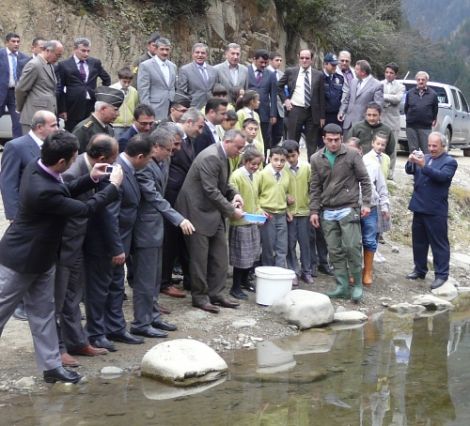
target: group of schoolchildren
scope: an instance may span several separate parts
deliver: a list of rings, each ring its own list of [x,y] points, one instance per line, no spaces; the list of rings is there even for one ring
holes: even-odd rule
[[[311,250],[315,250],[315,240],[309,237],[314,231],[310,221],[309,197],[311,168],[309,163],[300,159],[300,146],[295,140],[284,140],[281,145],[271,148],[268,152],[269,159],[265,162],[262,143],[257,138],[259,124],[255,118],[245,118],[241,126],[244,130],[247,138],[246,147],[242,155],[231,163],[230,183],[243,196],[245,213],[265,215],[267,221],[263,224],[250,223],[243,219],[230,221],[229,238],[229,259],[233,269],[233,284],[229,294],[238,299],[246,299],[247,295],[243,290],[254,290],[249,280],[250,273],[256,265],[286,267],[296,272],[294,287],[301,280],[308,284],[313,284]],[[390,228],[390,206],[386,181],[391,160],[384,152],[387,142],[387,137],[378,132],[373,138],[371,151],[364,155],[363,159],[371,179],[374,194],[370,217],[361,221],[364,253],[363,281],[365,285],[372,284],[372,261],[377,250],[379,237]],[[350,148],[360,150],[361,144],[357,138],[351,138],[344,143]],[[297,244],[299,245],[300,263],[297,254]]]

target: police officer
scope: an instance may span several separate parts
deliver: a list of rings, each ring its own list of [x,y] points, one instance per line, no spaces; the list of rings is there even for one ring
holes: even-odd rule
[[[104,133],[114,137],[114,131],[111,123],[119,116],[119,108],[122,104],[124,100],[124,93],[120,90],[105,86],[98,87],[95,93],[96,99],[94,111],[89,117],[77,124],[72,133],[78,138],[80,146],[79,153],[85,152],[89,141],[93,135],[100,133]]]
[[[337,57],[332,53],[326,53],[324,57],[324,62],[323,69],[325,76],[325,97],[326,111],[325,124],[334,123],[341,126],[337,119],[337,115],[341,105],[341,101],[344,81],[344,77],[337,73],[336,72],[336,67],[338,63]]]

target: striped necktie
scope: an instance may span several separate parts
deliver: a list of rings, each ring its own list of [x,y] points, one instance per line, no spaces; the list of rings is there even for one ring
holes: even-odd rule
[[[305,99],[304,100],[305,104],[305,108],[306,108],[310,107],[311,97],[311,88],[310,84],[309,73],[308,68],[306,71],[305,69],[304,88],[304,95]]]

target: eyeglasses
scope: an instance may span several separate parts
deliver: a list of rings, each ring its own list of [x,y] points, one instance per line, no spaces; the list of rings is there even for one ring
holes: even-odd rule
[[[149,127],[153,125],[154,123],[154,121],[151,122],[137,121],[138,124],[144,127]]]
[[[180,109],[176,108],[171,108],[178,112],[183,113],[187,112],[187,109],[185,108],[178,108]]]
[[[351,61],[347,59],[340,59],[340,62],[344,62],[348,63]]]
[[[299,57],[300,60],[309,60],[312,58],[310,57]]]

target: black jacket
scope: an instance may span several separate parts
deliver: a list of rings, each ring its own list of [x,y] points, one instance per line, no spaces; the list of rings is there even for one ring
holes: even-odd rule
[[[404,109],[405,110],[407,127],[419,129],[431,129],[433,120],[436,120],[438,112],[438,98],[436,92],[432,89],[428,87],[422,96],[419,95],[419,90],[415,87],[407,92]]]

